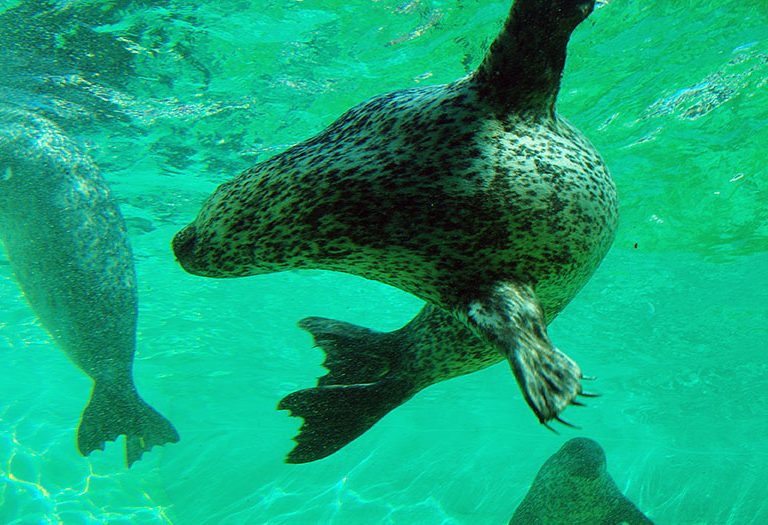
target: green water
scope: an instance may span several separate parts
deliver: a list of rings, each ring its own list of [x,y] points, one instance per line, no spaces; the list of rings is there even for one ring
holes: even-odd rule
[[[479,61],[509,8],[508,2],[480,0],[281,0],[196,2],[61,0],[57,2],[0,1],[0,94],[54,118],[89,151],[111,185],[129,225],[139,279],[140,311],[135,377],[143,396],[172,420],[181,434],[181,443],[156,448],[128,471],[124,466],[122,441],[83,459],[74,446],[75,429],[91,384],[51,342],[22,297],[2,256],[0,264],[0,523],[351,524],[502,524],[509,519],[541,464],[570,437],[589,436],[605,447],[609,469],[621,489],[655,522],[675,524],[768,524],[768,170],[765,164],[768,125],[768,4],[764,1],[610,1],[578,28],[572,38],[558,108],[594,142],[609,164],[620,192],[622,220],[616,242],[593,279],[550,327],[550,337],[592,375],[602,396],[564,416],[583,428],[554,435],[541,428],[526,406],[506,364],[428,388],[340,452],[312,465],[283,464],[300,421],[274,409],[279,398],[322,375],[322,355],[294,322],[312,314],[385,330],[401,326],[420,308],[420,301],[395,289],[347,275],[318,272],[295,272],[229,281],[208,280],[187,275],[175,264],[168,245],[173,234],[191,219],[214,187],[247,167],[322,129],[348,107],[383,91],[452,80],[469,72]]]

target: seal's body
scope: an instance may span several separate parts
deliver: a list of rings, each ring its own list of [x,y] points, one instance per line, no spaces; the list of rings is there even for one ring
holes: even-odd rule
[[[93,391],[78,428],[78,448],[83,455],[104,447],[105,442],[126,434],[126,458],[129,466],[153,446],[179,440],[172,425],[139,397],[133,383],[132,372],[137,314],[136,276],[124,221],[99,171],[89,158],[50,120],[20,108],[4,105],[0,109],[0,237],[17,281],[42,324],[71,360],[94,381]]]
[[[541,467],[527,494],[510,520],[509,525],[554,524],[585,525],[653,525],[651,521],[628,499],[624,496],[607,470],[605,453],[597,442],[586,438],[576,438],[568,441],[552,456]]]
[[[290,394],[279,405],[305,420],[289,461],[308,461],[328,455],[362,433],[384,414],[428,384],[480,369],[506,357],[529,404],[543,423],[555,418],[581,391],[579,366],[550,343],[545,327],[587,281],[612,243],[617,221],[616,189],[602,160],[589,141],[553,111],[570,33],[593,9],[593,1],[555,0],[519,0],[482,64],[472,75],[446,85],[404,90],[379,96],[348,111],[322,133],[252,168],[215,190],[193,223],[176,235],[173,245],[178,261],[191,273],[214,277],[244,276],[298,268],[316,268],[349,272],[396,286],[428,301],[424,311],[402,330],[384,335],[342,322],[312,318],[301,322],[327,354],[328,373],[315,388]]]

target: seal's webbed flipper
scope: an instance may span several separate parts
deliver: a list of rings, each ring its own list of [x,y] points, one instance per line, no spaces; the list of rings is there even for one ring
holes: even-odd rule
[[[573,30],[593,11],[595,0],[515,0],[502,30],[496,38],[473,77],[480,90],[482,98],[492,106],[503,112],[510,111],[540,113],[553,111],[565,62],[567,45]]]
[[[299,321],[298,326],[311,334],[315,347],[320,347],[326,355],[323,366],[328,370],[327,374],[318,379],[318,386],[337,385],[344,385],[373,382],[385,377],[390,370],[396,350],[393,344],[392,334],[380,332],[346,322],[317,317],[309,317]]]
[[[90,400],[83,413],[77,431],[77,445],[81,455],[86,456],[95,450],[103,450],[107,441],[112,441],[121,435],[126,435],[126,462],[128,467],[140,459],[143,453],[149,451],[153,446],[179,442],[179,436],[172,424],[140,398],[131,385],[129,389],[129,394],[125,395],[123,390],[115,391],[102,386],[97,381],[94,385]]]
[[[378,332],[344,322],[319,318],[308,318],[300,321],[299,326],[310,332],[315,342],[327,355],[323,365],[330,371],[318,380],[318,386],[291,393],[280,401],[278,409],[289,410],[291,416],[300,417],[304,420],[298,435],[294,439],[297,444],[285,460],[290,463],[304,463],[321,459],[337,451],[365,432],[390,411],[409,399],[415,392],[412,382],[397,375],[392,369],[394,350],[398,342],[396,335]]]
[[[467,325],[481,337],[496,347],[509,362],[526,401],[536,414],[541,423],[559,419],[558,415],[581,394],[581,370],[573,360],[553,346],[547,335],[544,312],[530,285],[521,283],[506,282],[495,285],[487,294],[469,301],[466,312],[458,312],[462,319],[466,319]]]

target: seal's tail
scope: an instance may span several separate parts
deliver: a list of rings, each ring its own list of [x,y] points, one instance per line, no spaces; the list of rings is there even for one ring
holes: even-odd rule
[[[107,441],[115,440],[121,434],[126,436],[126,460],[128,467],[141,458],[142,454],[154,446],[172,442],[178,442],[179,436],[172,424],[139,397],[132,385],[128,389],[128,394],[123,390],[118,391],[105,387],[97,381],[93,388],[90,400],[83,413],[77,432],[77,446],[82,455],[87,456],[96,449],[103,450]]]
[[[318,380],[317,387],[293,392],[280,401],[277,409],[290,411],[290,415],[303,418],[304,422],[295,440],[297,444],[285,459],[289,463],[304,463],[321,459],[337,451],[372,427],[379,419],[414,395],[417,390],[411,380],[399,376],[396,364],[401,342],[397,332],[382,333],[340,321],[311,317],[301,321],[299,325],[313,336],[315,344],[327,354],[323,365],[330,371]]]

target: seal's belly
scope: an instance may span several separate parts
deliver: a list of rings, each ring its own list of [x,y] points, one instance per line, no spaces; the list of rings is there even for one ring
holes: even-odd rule
[[[563,121],[546,125],[503,133],[504,124],[497,122],[476,134],[474,148],[478,155],[461,170],[441,174],[433,169],[441,165],[432,153],[413,160],[408,169],[377,172],[329,187],[318,202],[330,214],[327,221],[319,213],[311,214],[315,225],[313,262],[324,268],[354,273],[396,286],[429,301],[475,288],[476,283],[507,279],[533,279],[547,309],[560,310],[583,285],[604,256],[615,234],[617,210],[615,187],[599,155],[584,137]],[[365,192],[368,198],[361,202],[360,193]]]

